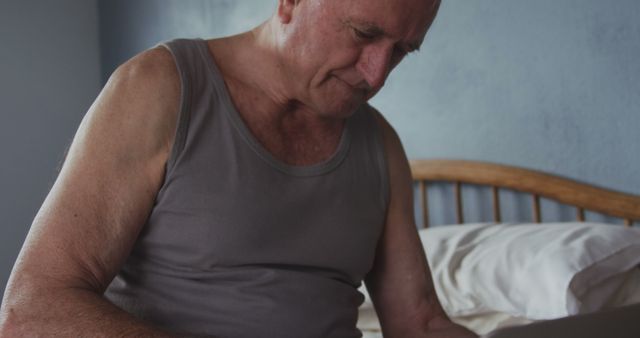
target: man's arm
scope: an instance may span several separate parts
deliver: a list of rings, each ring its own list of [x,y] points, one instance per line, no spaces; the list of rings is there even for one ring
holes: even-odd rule
[[[473,333],[451,322],[439,303],[428,266],[426,257],[419,238],[414,220],[412,179],[409,165],[399,138],[393,129],[379,113],[375,113],[382,130],[389,173],[390,191],[390,198],[385,226],[378,246],[374,267],[367,276],[365,282],[374,304],[381,323],[384,335],[390,337],[476,337]]]
[[[167,334],[141,322],[104,299],[102,294],[125,260],[147,218],[164,177],[164,167],[174,140],[180,97],[179,76],[170,53],[165,48],[157,48],[141,54],[120,67],[113,75],[84,118],[77,132],[59,176],[35,218],[11,275],[0,310],[0,337],[47,337],[51,336],[74,337],[161,337]]]

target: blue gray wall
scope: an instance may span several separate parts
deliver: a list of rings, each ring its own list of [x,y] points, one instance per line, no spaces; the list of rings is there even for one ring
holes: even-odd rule
[[[640,2],[636,0],[601,1],[597,0],[491,0],[481,1],[443,0],[441,11],[420,53],[407,58],[391,76],[384,90],[371,102],[384,113],[400,134],[410,158],[439,157],[483,160],[534,168],[631,193],[640,194],[640,80]],[[178,37],[214,37],[240,32],[260,23],[272,13],[276,1],[185,0],[100,0],[103,75],[132,55],[162,40]],[[489,217],[487,206],[479,204],[473,193],[466,197],[471,222]],[[551,210],[547,213],[571,219],[573,212],[543,201],[543,208]],[[444,216],[435,218],[435,223],[453,223],[453,209]],[[517,212],[527,214],[529,202],[517,203]],[[517,219],[517,214],[506,212],[505,219]],[[432,193],[447,196],[451,192],[443,189]],[[438,209],[442,206],[436,198],[431,207]]]
[[[533,168],[640,195],[640,19],[640,2],[636,0],[601,1],[597,0],[502,0],[478,1],[444,0],[440,13],[421,54],[407,59],[392,76],[385,91],[374,102],[398,129],[410,157],[442,157],[484,160]],[[566,219],[574,217],[573,211],[561,210]],[[519,211],[529,212],[529,200]],[[452,210],[444,223],[453,221]],[[554,206],[549,205],[550,213],[555,213]]]
[[[56,176],[58,167],[81,119],[100,89],[100,71],[97,14],[97,0],[36,0],[4,1],[0,2],[0,296],[3,292],[8,276],[34,216],[44,199]]]
[[[232,35],[251,29],[268,18],[274,8],[275,0],[138,0],[134,1],[122,0],[99,0],[101,46],[103,80],[106,80],[116,67],[135,54],[160,42],[175,38],[192,38],[199,37],[203,38]]]

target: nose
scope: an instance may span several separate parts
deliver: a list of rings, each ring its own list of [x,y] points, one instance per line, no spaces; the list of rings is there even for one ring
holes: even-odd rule
[[[391,57],[392,51],[384,46],[378,45],[369,45],[364,48],[356,65],[356,68],[371,88],[376,91],[383,86],[390,71],[391,65]]]

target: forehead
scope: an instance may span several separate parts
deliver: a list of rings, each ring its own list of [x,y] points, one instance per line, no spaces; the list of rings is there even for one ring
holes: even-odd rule
[[[333,7],[335,16],[349,21],[379,28],[392,37],[400,39],[418,39],[422,40],[435,16],[438,6],[439,0],[324,0],[320,0],[327,5]]]

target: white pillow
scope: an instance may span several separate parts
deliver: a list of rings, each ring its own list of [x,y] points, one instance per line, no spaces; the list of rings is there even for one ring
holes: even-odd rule
[[[501,312],[532,319],[549,319],[600,309],[624,281],[620,276],[640,264],[640,230],[614,225],[587,223],[547,223],[543,224],[472,224],[444,226],[420,230],[420,236],[427,255],[440,301],[449,315],[460,316],[493,312]]]

